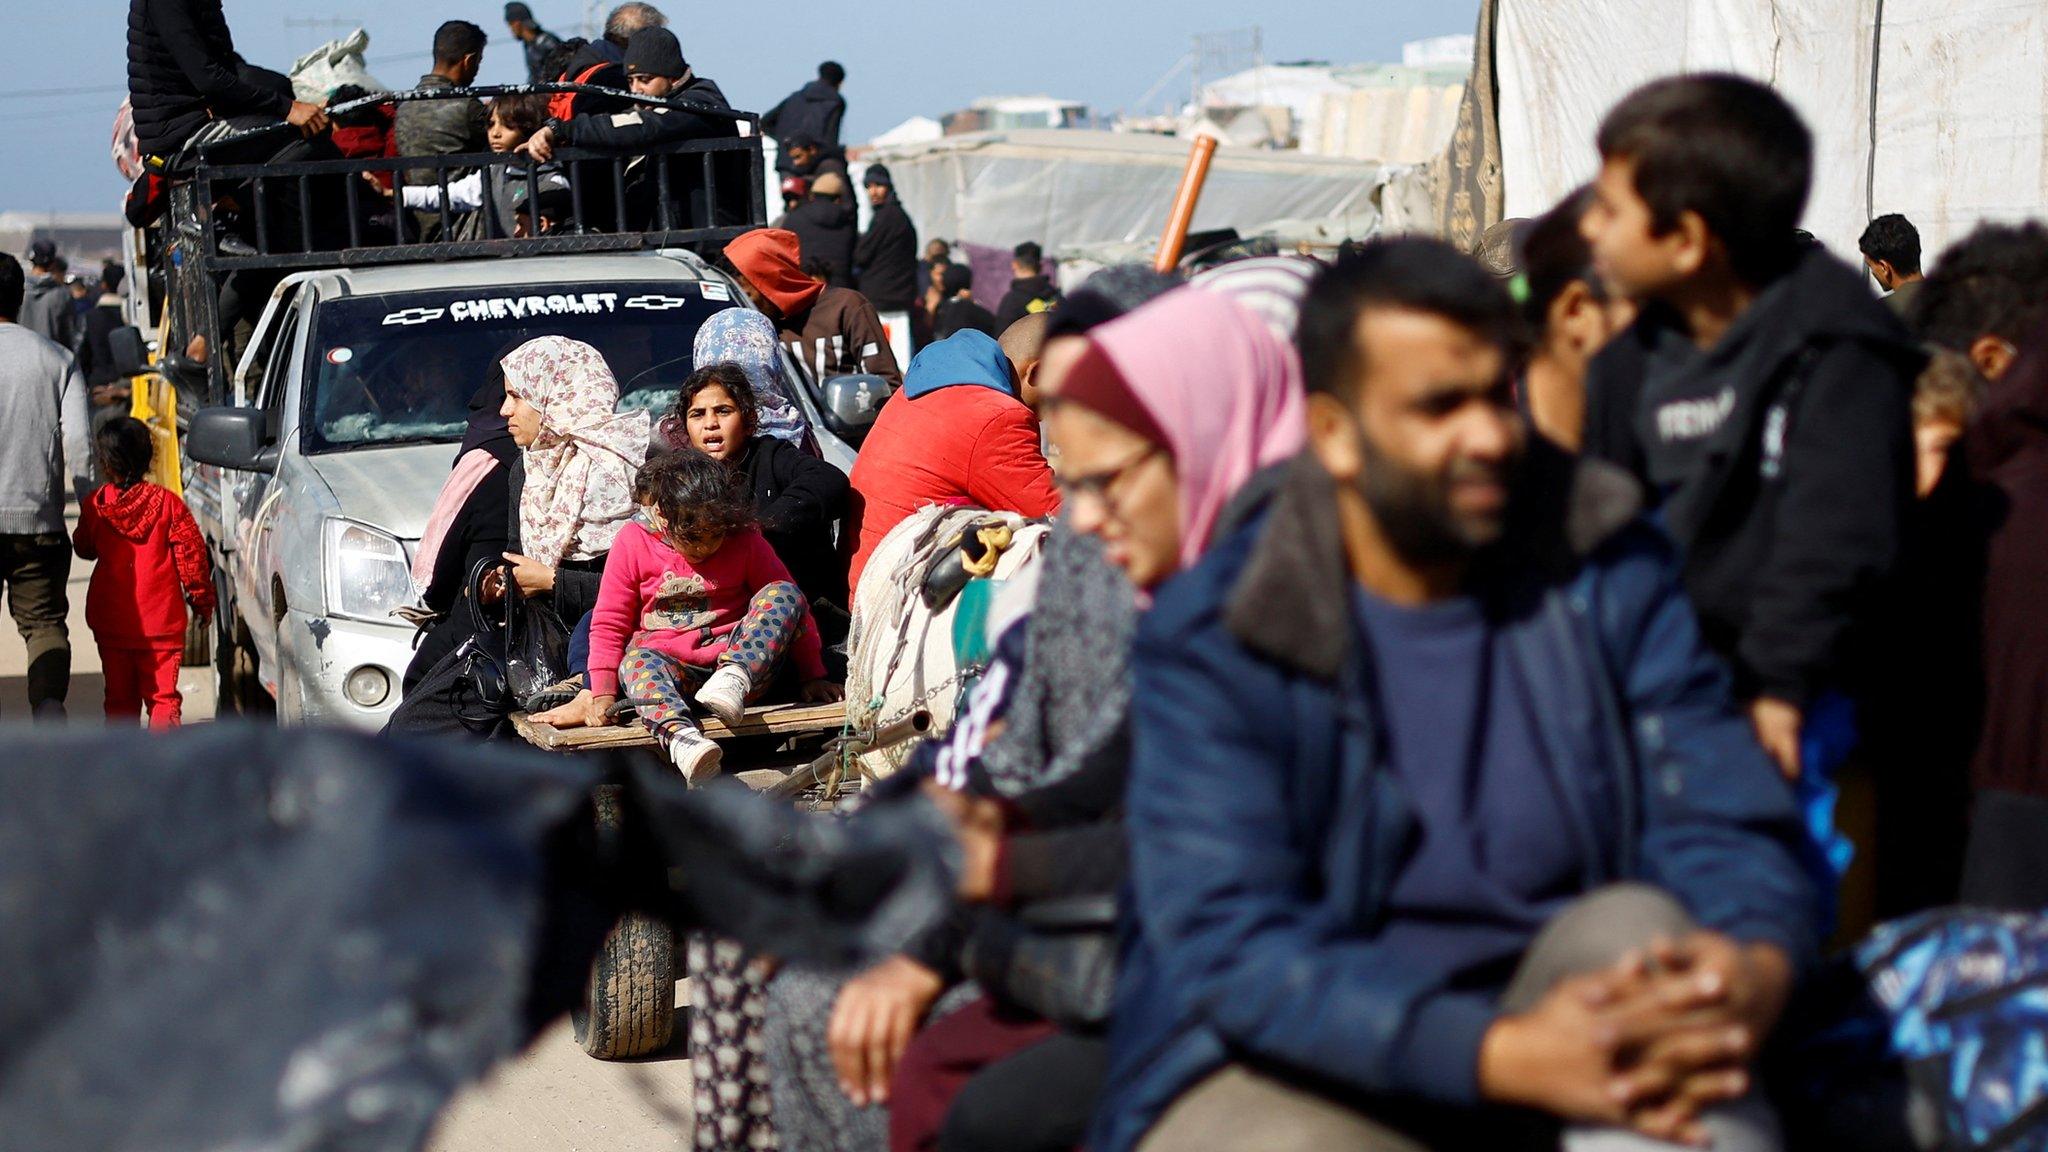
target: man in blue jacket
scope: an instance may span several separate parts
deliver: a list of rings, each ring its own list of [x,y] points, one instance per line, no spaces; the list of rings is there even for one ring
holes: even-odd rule
[[[1818,943],[1793,796],[1731,701],[1726,669],[1703,645],[1669,542],[1641,520],[1637,485],[1608,465],[1575,462],[1527,436],[1511,397],[1512,305],[1504,290],[1470,259],[1433,240],[1374,242],[1321,277],[1307,299],[1299,336],[1310,400],[1311,447],[1205,561],[1162,589],[1135,642],[1130,921],[1113,1031],[1111,1080],[1090,1146],[1098,1150],[1555,1148],[1563,1131],[1597,1131],[1601,1148],[1653,1148],[1675,1139],[1745,1150],[1777,1148],[1776,1126],[1748,1071]]]

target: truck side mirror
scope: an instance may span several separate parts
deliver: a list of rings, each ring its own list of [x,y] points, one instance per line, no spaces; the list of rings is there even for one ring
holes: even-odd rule
[[[206,408],[194,414],[188,430],[185,453],[192,461],[236,471],[270,473],[276,469],[277,456],[270,448],[267,432],[267,414],[261,409],[246,407]]]
[[[836,436],[850,445],[857,446],[875,422],[883,405],[894,391],[886,378],[876,375],[848,375],[828,379],[823,386],[822,417],[828,429]]]
[[[113,366],[122,377],[129,377],[149,372],[147,344],[140,330],[133,326],[123,326],[112,331],[108,337]]]

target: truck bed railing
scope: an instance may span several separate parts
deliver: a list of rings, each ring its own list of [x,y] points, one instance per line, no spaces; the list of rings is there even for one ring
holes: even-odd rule
[[[379,94],[336,106],[329,115],[340,117],[373,105],[526,93],[589,93],[613,102],[673,107],[749,125],[746,136],[680,141],[627,152],[558,147],[544,169],[522,156],[494,153],[221,163],[219,157],[246,154],[272,137],[287,143],[288,126],[274,125],[223,138],[204,147],[192,181],[190,235],[208,271],[219,274],[252,269],[285,271],[319,267],[719,245],[767,220],[758,116],[679,100],[672,102],[587,85],[551,84]],[[210,208],[228,188],[247,188],[242,238],[254,251],[228,251],[209,217]],[[449,207],[449,185],[476,170],[486,173],[484,206],[466,236],[455,235],[469,214]],[[553,231],[542,236],[543,184],[558,174],[569,182],[567,217],[556,211]],[[424,223],[404,207],[400,187],[439,187],[440,208],[420,210]],[[514,210],[527,235],[514,235],[493,201],[500,185],[526,193]],[[392,176],[394,195],[382,212],[369,211],[380,197],[363,176]],[[389,231],[371,224],[388,212]],[[404,177],[431,172],[431,183]]]

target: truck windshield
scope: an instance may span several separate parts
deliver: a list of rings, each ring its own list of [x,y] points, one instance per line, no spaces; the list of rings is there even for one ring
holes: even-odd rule
[[[465,429],[470,398],[484,385],[494,360],[533,337],[559,335],[591,344],[605,356],[620,384],[622,410],[666,411],[692,367],[692,343],[701,324],[717,311],[733,306],[730,290],[719,282],[566,284],[427,291],[332,299],[320,303],[315,320],[309,388],[303,394],[304,452],[313,453],[402,444],[459,441]]]

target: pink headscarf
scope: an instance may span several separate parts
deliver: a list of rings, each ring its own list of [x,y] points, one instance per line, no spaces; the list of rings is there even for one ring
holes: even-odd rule
[[[1181,289],[1169,293],[1088,334],[1158,426],[1175,461],[1180,492],[1182,568],[1192,565],[1206,551],[1224,508],[1258,470],[1297,455],[1306,444],[1306,421],[1301,369],[1297,353],[1256,315],[1221,292]]]

